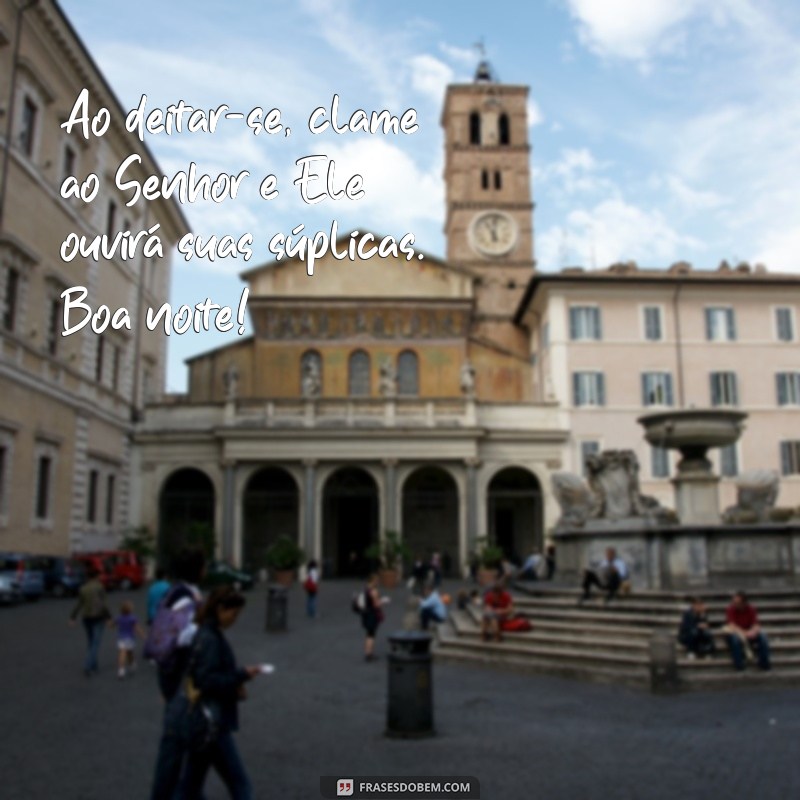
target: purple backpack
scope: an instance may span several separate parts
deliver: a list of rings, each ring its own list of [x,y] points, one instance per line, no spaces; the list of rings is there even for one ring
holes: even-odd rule
[[[162,601],[159,606],[149,630],[143,648],[144,657],[152,660],[162,667],[169,665],[178,649],[178,640],[181,633],[192,621],[195,615],[197,604],[191,595],[185,594],[187,590],[183,587],[177,587],[175,591],[170,591]],[[191,601],[183,604],[177,609],[172,606],[185,598]],[[184,596],[176,597],[179,593]]]

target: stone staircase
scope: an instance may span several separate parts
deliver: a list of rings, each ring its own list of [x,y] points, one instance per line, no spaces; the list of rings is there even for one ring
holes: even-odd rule
[[[648,591],[620,598],[606,606],[598,595],[581,606],[577,606],[578,590],[533,584],[515,584],[513,591],[515,608],[531,622],[534,630],[524,633],[506,633],[502,642],[483,642],[480,635],[480,608],[472,604],[464,611],[452,606],[449,620],[437,628],[436,659],[471,662],[535,673],[555,675],[589,681],[643,688],[651,687],[650,643],[654,635],[660,633],[675,637],[686,602],[683,593]],[[760,622],[770,641],[773,670],[765,674],[752,665],[743,673],[734,672],[722,632],[714,631],[718,652],[714,659],[687,659],[681,646],[677,647],[678,688],[687,690],[743,686],[800,684],[800,593],[785,588],[748,593],[758,611]],[[712,625],[722,627],[730,592],[703,592]]]

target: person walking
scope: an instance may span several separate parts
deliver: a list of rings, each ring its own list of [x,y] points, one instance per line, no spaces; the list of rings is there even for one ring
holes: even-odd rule
[[[87,638],[87,653],[84,665],[84,673],[87,678],[98,672],[98,657],[104,626],[111,617],[107,604],[105,590],[99,578],[99,571],[94,567],[90,566],[87,571],[87,579],[79,590],[77,602],[71,614],[69,624],[75,626],[80,615]]]
[[[378,575],[373,572],[368,579],[367,584],[362,594],[363,600],[361,611],[361,622],[366,634],[364,655],[365,661],[369,662],[378,659],[374,652],[374,647],[377,630],[384,618],[383,606],[389,602],[389,597],[381,597],[378,591]]]
[[[179,783],[186,756],[186,742],[184,725],[187,701],[179,689],[188,666],[192,643],[197,631],[195,617],[202,601],[202,596],[198,586],[205,572],[205,557],[203,551],[195,548],[185,548],[179,552],[172,563],[171,572],[176,580],[160,604],[153,620],[151,635],[158,627],[157,619],[161,614],[171,616],[173,620],[188,620],[178,634],[174,649],[169,658],[158,664],[158,684],[165,706],[162,731],[156,762],[150,800],[174,800],[174,794]]]
[[[233,734],[238,728],[238,703],[246,697],[245,684],[262,672],[262,666],[238,667],[233,650],[223,633],[234,625],[246,601],[244,597],[229,587],[221,587],[214,590],[198,615],[199,630],[194,643],[187,674],[200,698],[194,701],[203,705],[203,713],[212,719],[215,732],[210,741],[206,735],[200,747],[190,740],[186,771],[179,796],[185,800],[196,800],[200,798],[208,770],[213,767],[224,783],[232,800],[252,800],[251,784],[239,754]]]
[[[304,590],[306,594],[306,612],[308,617],[314,619],[316,616],[317,597],[319,585],[319,569],[316,560],[310,560],[307,565],[307,575],[303,585]]]
[[[155,575],[155,580],[148,589],[147,600],[147,624],[151,626],[160,605],[170,588],[170,584],[166,577],[166,571],[161,567],[157,567]]]

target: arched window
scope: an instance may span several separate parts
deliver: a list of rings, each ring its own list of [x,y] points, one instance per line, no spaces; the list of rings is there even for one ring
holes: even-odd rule
[[[502,113],[499,118],[499,145],[510,145],[510,128],[508,115],[506,113]]]
[[[469,120],[470,134],[470,144],[475,145],[479,145],[481,142],[481,120],[480,115],[476,110],[470,114]]]
[[[359,350],[352,353],[349,358],[348,371],[348,391],[349,395],[354,397],[365,396],[369,396],[371,387],[370,374],[370,357],[364,350]]]
[[[397,363],[398,383],[398,394],[401,396],[418,396],[419,392],[419,376],[418,357],[416,353],[410,350],[405,350],[399,354]]]
[[[481,179],[482,189],[487,190],[489,187],[489,175],[488,170],[484,169],[482,173]]]
[[[494,185],[496,190],[500,190],[502,187],[502,175],[501,171],[496,171],[494,174]]]
[[[320,353],[315,350],[306,350],[301,357],[301,369],[300,373],[301,393],[303,397],[317,397],[321,394],[322,386],[322,359]]]

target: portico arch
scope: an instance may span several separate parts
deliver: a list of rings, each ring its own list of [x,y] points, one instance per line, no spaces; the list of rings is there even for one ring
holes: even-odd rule
[[[542,550],[544,538],[543,523],[543,508],[541,486],[536,476],[527,469],[517,466],[511,466],[503,469],[493,476],[489,484],[487,494],[487,529],[490,540],[502,548],[506,556],[517,563],[521,563],[527,555],[535,549]]]
[[[378,539],[379,513],[379,492],[376,480],[365,470],[358,467],[343,467],[332,473],[325,483],[323,493],[322,542],[323,569],[326,575],[343,576],[363,576],[369,570],[369,563],[364,554],[365,550]]]
[[[297,541],[299,532],[299,489],[292,475],[284,468],[269,466],[258,470],[248,480],[243,495],[243,567],[254,572],[265,567],[265,552],[278,536],[285,535]]]
[[[157,545],[160,560],[166,564],[176,552],[186,545],[210,545],[214,538],[215,502],[215,491],[212,481],[206,473],[196,468],[182,468],[171,473],[162,486],[159,498],[159,519]]]
[[[421,557],[426,560],[434,551],[441,554],[445,575],[457,572],[460,561],[459,546],[459,523],[458,490],[455,480],[446,470],[436,466],[425,466],[417,469],[408,476],[403,485],[402,496],[402,539],[410,550],[412,558]]]

